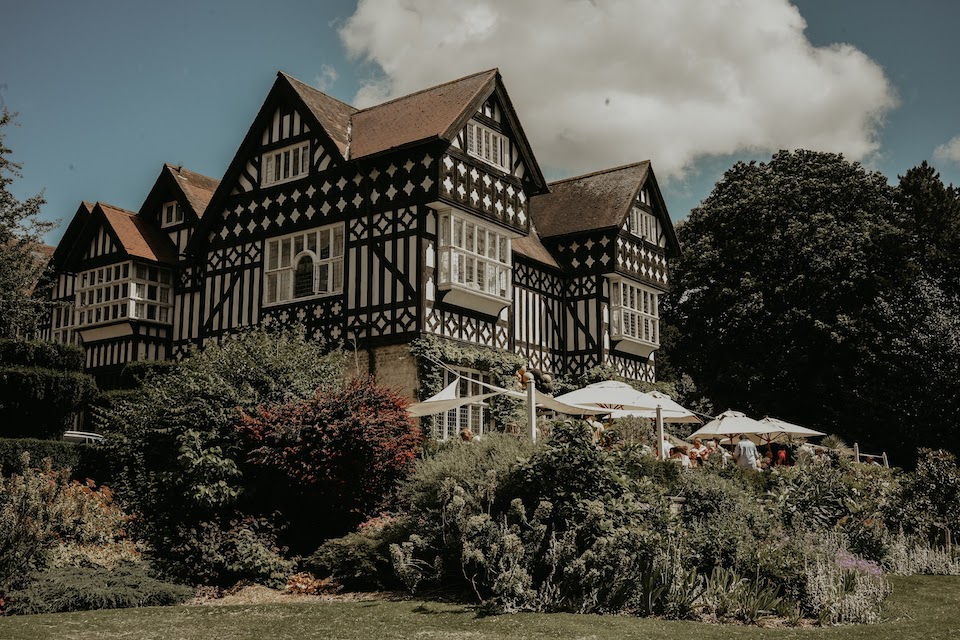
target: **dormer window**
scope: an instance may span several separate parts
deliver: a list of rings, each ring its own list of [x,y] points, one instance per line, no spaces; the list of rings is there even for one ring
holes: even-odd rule
[[[652,244],[662,247],[665,247],[665,239],[661,233],[659,221],[655,215],[640,208],[635,206],[631,208],[629,223],[629,231],[634,235],[644,239]]]
[[[184,220],[184,214],[183,210],[178,203],[176,201],[166,203],[162,206],[161,219],[161,227],[166,227],[181,224]]]
[[[264,153],[262,164],[261,186],[265,187],[291,181],[305,177],[309,171],[309,143],[304,142]]]
[[[480,159],[502,170],[507,171],[509,163],[509,141],[505,136],[471,120],[467,125],[467,151],[470,156]]]

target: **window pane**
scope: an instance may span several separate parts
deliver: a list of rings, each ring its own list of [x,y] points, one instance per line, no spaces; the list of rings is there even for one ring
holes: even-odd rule
[[[267,275],[266,303],[272,303],[277,301],[277,292],[278,274],[272,273]]]
[[[476,229],[475,225],[471,223],[465,223],[465,238],[463,248],[471,252],[475,250],[474,244]]]
[[[482,229],[477,229],[476,244],[476,253],[482,256],[486,254],[486,246],[487,248],[486,239],[486,231]]]
[[[327,230],[321,230],[319,240],[319,250],[318,254],[320,259],[323,260],[330,258],[330,232],[328,228]]]
[[[291,264],[291,244],[289,239],[281,241],[280,262],[280,268],[289,267]]]
[[[482,260],[477,260],[477,288],[481,291],[486,291],[486,281],[485,262]]]
[[[506,237],[500,235],[499,240],[499,259],[501,263],[507,264],[510,258],[508,248],[508,242]]]
[[[344,245],[344,231],[343,227],[336,227],[333,231],[334,238],[333,241],[333,255],[338,257],[343,255]]]
[[[294,244],[293,255],[296,256],[304,250],[304,236],[301,235],[294,238]]]
[[[290,299],[291,293],[291,272],[289,270],[280,272],[279,286],[278,289],[278,300],[281,301]]]
[[[279,252],[279,242],[275,240],[268,242],[268,269],[273,270],[278,268]]]
[[[317,240],[315,232],[310,232],[307,236],[307,249],[316,255],[317,245]]]
[[[450,243],[454,246],[462,248],[464,247],[463,236],[463,221],[458,218],[454,218],[453,229],[453,235]]]
[[[298,263],[295,275],[294,284],[294,297],[299,298],[313,295],[314,291],[314,268],[313,261],[308,258],[303,258]]]
[[[333,262],[333,282],[332,291],[342,291],[343,287],[343,264],[341,261]]]
[[[329,263],[324,263],[319,265],[318,272],[318,293],[326,293],[330,291],[329,284]]]

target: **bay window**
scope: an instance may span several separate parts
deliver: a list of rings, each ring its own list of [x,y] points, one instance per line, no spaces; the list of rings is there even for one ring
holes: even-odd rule
[[[621,351],[646,356],[659,347],[659,315],[658,302],[659,292],[633,281],[619,277],[610,278],[610,328],[611,340],[620,341],[616,348]]]
[[[445,302],[475,309],[484,313],[495,314],[510,303],[511,291],[511,238],[493,225],[458,211],[447,209],[439,213],[439,270],[438,287],[448,292]]]

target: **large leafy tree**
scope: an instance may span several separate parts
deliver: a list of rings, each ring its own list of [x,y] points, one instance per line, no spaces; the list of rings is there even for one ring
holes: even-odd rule
[[[918,185],[909,191],[889,186],[886,178],[834,154],[799,151],[778,153],[767,163],[738,163],[727,172],[708,197],[677,230],[684,252],[674,267],[674,289],[665,306],[665,315],[679,330],[672,357],[677,369],[689,373],[718,408],[735,407],[757,415],[769,414],[834,431],[867,444],[906,454],[939,434],[928,422],[942,423],[947,414],[939,410],[949,392],[930,393],[920,375],[934,375],[942,382],[952,370],[944,357],[928,357],[931,350],[953,352],[957,327],[949,311],[957,302],[931,272],[954,247],[956,214],[946,210],[953,192],[940,192],[924,166],[904,177],[905,183]],[[919,409],[932,402],[940,402],[936,413]],[[922,229],[933,241],[918,239],[918,229]]]
[[[45,269],[45,261],[39,258],[38,251],[43,235],[56,225],[39,219],[40,210],[45,201],[42,193],[21,201],[8,190],[16,178],[22,177],[20,164],[11,160],[11,150],[6,146],[4,129],[14,123],[15,114],[4,108],[0,114],[0,337],[16,337],[32,334],[44,310],[43,303],[30,295]]]

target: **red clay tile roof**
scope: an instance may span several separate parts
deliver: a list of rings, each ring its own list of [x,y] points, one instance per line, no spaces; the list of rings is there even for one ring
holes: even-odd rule
[[[139,216],[135,213],[103,203],[96,203],[119,240],[123,248],[129,256],[142,258],[156,262],[176,264],[177,260],[176,250],[169,238],[165,234],[154,228],[148,220]]]
[[[649,160],[633,164],[558,181],[549,184],[550,193],[531,198],[531,216],[543,238],[619,226],[623,224],[637,191],[646,179],[650,165]]]
[[[330,96],[280,71],[280,75],[286,79],[311,111],[340,150],[341,155],[346,156],[348,141],[348,132],[351,116],[356,113],[357,109]]]
[[[537,262],[559,269],[559,265],[552,255],[541,242],[538,232],[532,224],[528,236],[519,238],[512,241],[512,248],[515,253]]]
[[[202,217],[214,193],[219,185],[220,181],[183,168],[165,164],[165,170],[169,170],[180,186],[197,216]]]

